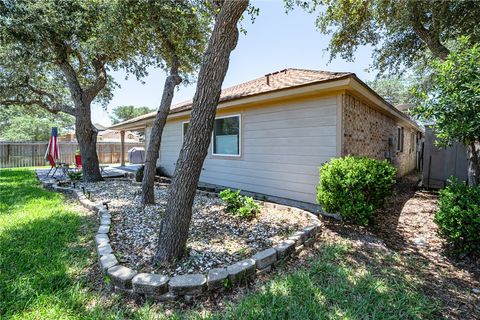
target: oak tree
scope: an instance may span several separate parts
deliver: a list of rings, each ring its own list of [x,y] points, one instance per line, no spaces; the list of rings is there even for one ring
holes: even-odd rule
[[[158,23],[157,7],[164,5],[160,2],[147,1],[145,5],[139,6],[136,0],[129,4],[130,10],[138,10],[144,14],[143,23],[151,26],[157,36],[154,40],[162,46],[162,56],[169,70],[169,74],[165,81],[160,104],[153,123],[145,159],[141,198],[142,205],[154,204],[154,181],[156,170],[156,165],[160,149],[163,130],[172,102],[175,89],[184,79],[188,79],[197,68],[200,62],[206,41],[210,32],[211,15],[208,9],[201,2],[177,1],[175,10],[171,12],[176,18],[176,23],[168,25]]]
[[[399,76],[394,75],[392,76],[379,77],[371,81],[366,82],[368,86],[369,86],[385,99],[388,102],[394,106],[401,104],[409,103],[413,100],[410,93],[410,89],[412,86],[412,81],[409,77]]]
[[[97,181],[102,180],[96,150],[97,130],[91,122],[91,103],[105,104],[110,100],[112,91],[116,84],[109,75],[109,71],[122,68],[138,77],[146,76],[146,67],[152,65],[165,68],[163,57],[165,52],[159,42],[151,40],[156,36],[156,31],[164,27],[172,29],[177,20],[175,13],[178,1],[170,0],[161,1],[161,5],[153,7],[155,11],[148,14],[157,14],[156,29],[145,23],[141,11],[131,12],[125,2],[104,0],[95,1],[79,0],[59,1],[1,0],[0,8],[0,105],[4,107],[10,105],[22,105],[37,106],[53,113],[63,112],[74,116],[77,139],[82,157],[84,181]],[[141,5],[147,2],[137,2]]]
[[[185,249],[192,212],[192,206],[204,160],[207,154],[213,128],[217,105],[220,97],[222,83],[228,68],[230,54],[237,45],[239,33],[237,25],[248,5],[248,0],[226,0],[219,3],[220,7],[216,17],[214,27],[201,63],[196,90],[193,100],[190,124],[185,137],[175,169],[174,177],[171,184],[164,218],[159,231],[159,239],[155,259],[156,263],[165,263],[181,257]]]
[[[433,60],[430,65],[434,71],[432,85],[429,91],[416,91],[417,107],[413,109],[413,114],[423,120],[432,121],[437,137],[436,143],[441,146],[447,146],[454,142],[461,142],[469,149],[469,182],[473,185],[478,185],[480,181],[480,44],[470,45],[469,39],[461,37],[456,48],[452,49],[445,61]]]
[[[66,133],[74,128],[75,118],[67,114],[63,114],[55,115],[42,109],[23,106],[10,106],[7,108],[2,108],[0,115],[0,141],[23,141],[21,142],[32,141],[38,142],[43,141],[47,141],[50,137],[52,127],[59,127],[59,135]]]
[[[154,111],[154,109],[147,107],[136,107],[132,105],[127,105],[129,106],[118,106],[112,109],[112,114],[110,117],[112,121],[113,124],[117,124],[124,121],[143,115],[150,113]]]
[[[109,31],[113,22],[110,15],[111,5],[105,2],[88,3],[84,1],[70,1],[66,2],[50,1],[35,2],[31,1],[5,1],[0,2],[0,35],[1,39],[0,56],[0,79],[1,93],[0,104],[4,106],[13,105],[22,105],[37,106],[53,113],[63,112],[76,117],[76,132],[83,161],[84,178],[88,181],[97,181],[101,179],[96,150],[97,131],[91,122],[91,104],[94,99],[99,101],[108,99],[110,86],[106,87],[109,82],[106,65],[111,59],[113,54],[119,49],[114,40],[107,38],[112,35]]]
[[[331,54],[331,58],[338,56],[347,60],[353,60],[354,54],[358,47],[364,45],[370,45],[374,47],[372,67],[382,72],[388,72],[397,73],[413,66],[420,61],[426,63],[433,56],[442,60],[446,59],[451,48],[451,42],[463,35],[469,36],[472,43],[480,42],[480,29],[478,25],[478,18],[480,14],[480,2],[473,0],[456,1],[432,0],[419,1],[415,0],[314,0],[310,1],[296,0],[284,0],[288,11],[297,6],[311,12],[319,12],[315,23],[320,32],[332,35],[328,49]]]

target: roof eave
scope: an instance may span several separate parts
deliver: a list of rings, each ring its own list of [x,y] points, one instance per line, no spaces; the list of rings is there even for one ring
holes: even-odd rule
[[[221,109],[236,106],[269,100],[273,98],[281,98],[287,96],[292,96],[306,94],[318,91],[328,91],[339,90],[346,87],[348,78],[354,74],[348,74],[334,79],[322,80],[300,85],[259,93],[237,98],[227,99],[219,102],[217,109]],[[135,130],[142,129],[147,123],[152,122],[155,117],[156,113],[147,117],[143,116],[143,118],[140,117],[128,120],[110,127],[107,129],[118,130]],[[168,119],[187,115],[191,112],[191,106],[190,108],[178,111],[174,109],[170,111]]]
[[[381,107],[385,111],[389,114],[393,116],[405,124],[412,126],[418,130],[424,133],[424,129],[417,123],[405,114],[386,101],[386,100],[361,80],[354,74],[351,79],[350,87],[359,94],[363,96],[368,100],[373,102],[376,105]]]
[[[334,79],[322,80],[301,85],[289,87],[267,92],[259,93],[243,97],[229,99],[219,102],[217,109],[222,109],[273,100],[280,100],[286,97],[298,97],[316,93],[349,89],[353,90],[382,109],[386,113],[415,128],[420,131],[425,131],[418,124],[386,101],[372,89],[357,77],[353,72]],[[155,117],[156,113],[147,117],[139,118],[138,120],[132,119],[112,126],[108,129],[125,130],[143,130]],[[188,116],[191,110],[191,108],[176,111],[175,109],[171,110],[168,117],[169,119]]]

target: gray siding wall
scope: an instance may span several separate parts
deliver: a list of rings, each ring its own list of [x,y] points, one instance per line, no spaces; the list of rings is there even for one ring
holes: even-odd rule
[[[205,160],[200,182],[208,183],[300,201],[315,203],[315,190],[319,180],[318,167],[336,155],[336,126],[337,104],[336,96],[325,98],[299,102],[286,103],[262,108],[236,110],[232,115],[241,114],[241,157],[236,158],[230,157],[212,156],[212,149],[210,145],[208,156]],[[186,120],[169,120],[164,129],[159,160],[158,164],[164,167],[169,174],[173,174],[176,161],[182,144],[182,123]],[[222,112],[221,116],[229,115]]]

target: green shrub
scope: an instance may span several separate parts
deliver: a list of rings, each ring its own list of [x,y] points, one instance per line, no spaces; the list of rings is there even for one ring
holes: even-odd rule
[[[163,167],[159,166],[157,168],[156,166],[156,171],[155,175],[161,177],[161,176],[165,177],[169,177],[168,176],[165,171]]]
[[[320,169],[320,181],[317,187],[317,201],[327,212],[338,213],[346,220],[363,225],[367,224],[375,209],[382,206],[386,197],[391,194],[395,183],[396,169],[387,160],[381,161],[364,157],[358,157],[348,156],[343,158],[332,159],[329,163],[324,164]]]
[[[439,204],[439,210],[436,212],[434,221],[438,225],[440,235],[446,239],[457,250],[466,253],[480,253],[480,186],[469,186],[464,182],[460,182],[455,178],[451,178],[447,187],[440,191]]]
[[[83,176],[81,171],[69,171],[67,174],[71,181],[81,181]]]
[[[135,174],[135,181],[138,182],[142,182],[144,173],[144,165],[143,165],[137,169],[136,173]]]
[[[138,169],[137,170],[135,176],[135,180],[138,182],[142,182],[144,173],[144,165],[143,165]],[[160,167],[156,167],[155,175],[158,176],[162,176],[167,177],[167,176],[163,168],[159,166]]]
[[[235,192],[229,189],[226,189],[219,193],[221,199],[227,203],[227,211],[244,219],[250,219],[256,216],[259,211],[259,205],[250,197],[240,195],[240,190]]]

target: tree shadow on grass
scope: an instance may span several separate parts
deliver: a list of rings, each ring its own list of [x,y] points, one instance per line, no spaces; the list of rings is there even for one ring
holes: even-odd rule
[[[20,208],[33,201],[47,201],[57,199],[58,201],[61,199],[61,195],[48,191],[40,187],[40,185],[32,171],[24,169],[17,169],[13,170],[9,169],[0,169],[0,216],[12,213],[14,209]]]
[[[416,175],[410,175],[401,178],[395,186],[394,193],[392,196],[387,199],[384,205],[381,209],[377,210],[371,225],[371,229],[384,240],[389,247],[397,249],[400,248],[404,248],[411,245],[409,241],[400,233],[398,231],[399,221],[405,206],[407,202],[415,196],[417,190],[416,186],[418,181]]]
[[[467,276],[462,271],[443,263],[437,264],[428,256],[418,252],[416,255],[396,255],[394,260],[384,259],[384,264],[388,264],[395,268],[404,277],[415,279],[418,284],[418,288],[428,296],[437,301],[442,309],[441,313],[442,317],[462,319],[480,319],[480,310],[478,307],[478,296],[471,290],[480,286],[479,282],[471,277]],[[370,250],[368,245],[363,245],[355,253],[356,259],[365,263],[372,260],[372,255],[376,254]]]
[[[474,272],[459,268],[439,253],[436,256],[428,253],[413,249],[407,252],[401,250],[397,251],[391,250],[383,243],[383,239],[379,239],[367,231],[358,227],[335,225],[336,229],[329,223],[329,229],[334,230],[344,238],[349,239],[355,243],[354,257],[350,258],[352,262],[377,265],[377,269],[394,270],[404,278],[416,279],[418,289],[428,296],[440,303],[442,317],[462,319],[480,319],[480,308],[478,308],[478,296],[474,291],[480,284]],[[382,253],[383,251],[389,254]]]
[[[34,219],[5,229],[0,235],[0,251],[2,252],[1,265],[0,309],[7,314],[14,314],[28,309],[35,306],[41,300],[49,300],[49,296],[55,296],[70,286],[74,285],[75,281],[70,272],[72,267],[71,263],[83,264],[89,255],[85,248],[78,247],[76,243],[78,230],[82,222],[82,218],[72,213],[58,213],[47,218]]]
[[[436,304],[421,292],[414,280],[395,269],[393,265],[386,265],[381,256],[375,255],[369,256],[367,264],[362,258],[354,254],[354,248],[341,243],[322,244],[319,253],[312,262],[308,264],[308,268],[302,268],[283,277],[279,276],[267,283],[260,292],[247,296],[237,305],[230,305],[224,313],[215,315],[215,319],[227,318],[232,319],[333,319],[337,318],[360,319],[395,319],[434,318],[438,315]]]

